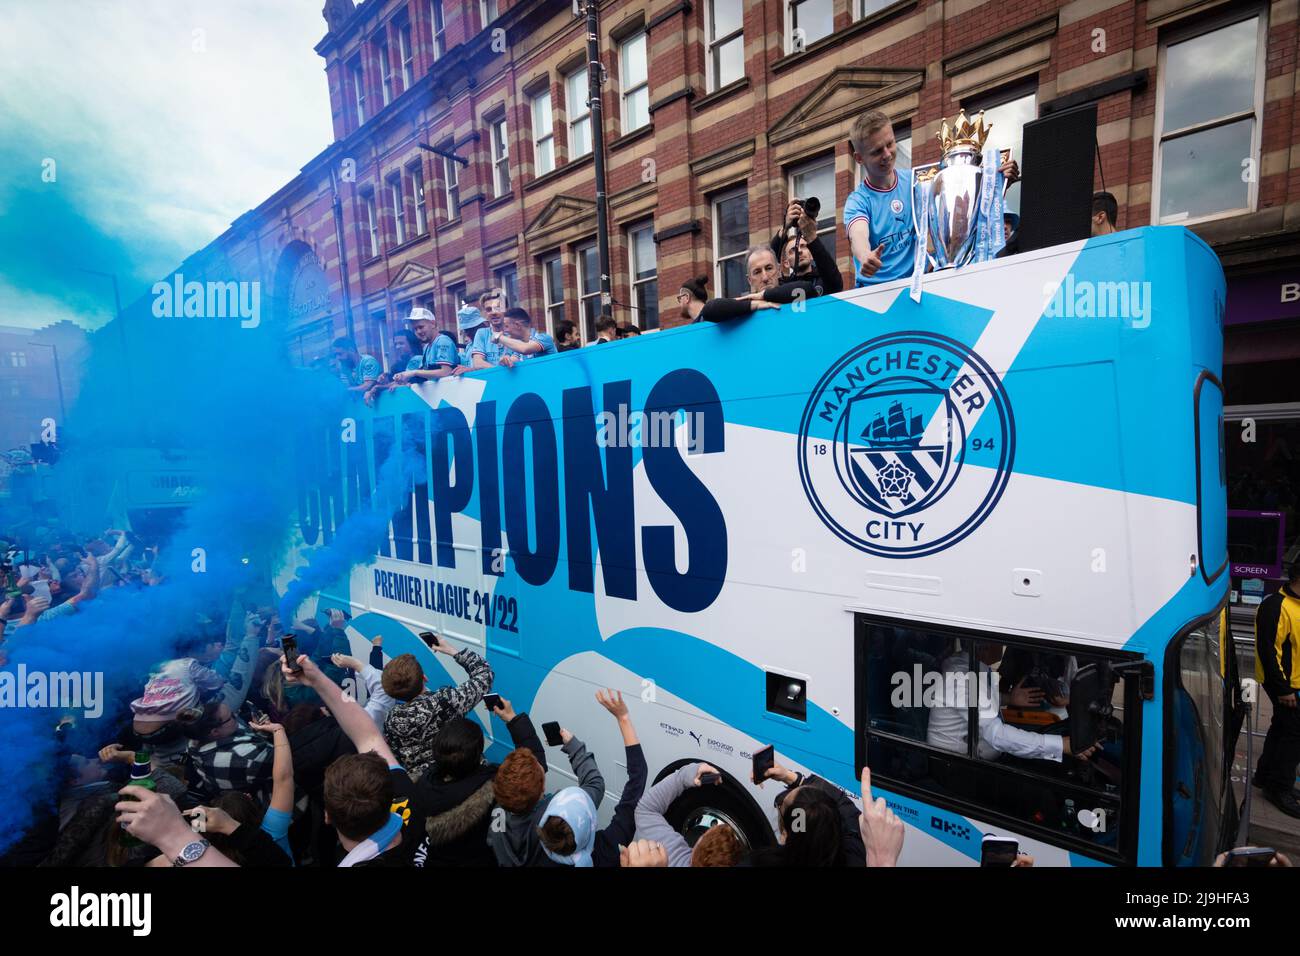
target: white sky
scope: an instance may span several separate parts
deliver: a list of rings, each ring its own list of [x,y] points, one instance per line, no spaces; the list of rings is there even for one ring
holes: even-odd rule
[[[85,261],[85,267],[119,272],[124,305],[142,292],[139,283],[163,274],[225,230],[230,222],[284,185],[333,138],[324,61],[312,49],[326,33],[322,0],[0,0],[0,143],[11,173],[0,172],[0,210],[31,208],[23,191],[65,189],[63,198],[88,225],[122,247],[118,265]],[[5,271],[0,263],[0,316],[9,324],[40,325],[64,316],[95,326],[109,317],[67,308],[63,297],[38,280],[39,269]],[[58,161],[56,184],[41,182],[41,163],[47,156]],[[73,260],[86,249],[84,244],[67,252]]]

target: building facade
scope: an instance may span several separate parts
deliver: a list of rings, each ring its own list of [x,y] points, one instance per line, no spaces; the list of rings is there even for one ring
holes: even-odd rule
[[[852,120],[876,107],[893,117],[905,164],[938,161],[937,130],[959,108],[985,110],[995,144],[1018,150],[1023,123],[1074,104],[1097,102],[1099,159],[1095,181],[1119,199],[1119,228],[1183,222],[1217,249],[1229,278],[1225,378],[1229,464],[1237,509],[1286,511],[1288,548],[1296,543],[1300,429],[1300,101],[1297,95],[1297,0],[1032,0],[1011,5],[983,0],[602,0],[599,6],[614,316],[651,330],[681,322],[674,296],[682,282],[704,273],[715,295],[742,292],[744,249],[771,237],[790,198],[819,197],[822,228],[846,276],[852,265],[838,215],[860,176],[847,141]],[[299,363],[318,359],[336,334],[353,334],[363,350],[382,357],[411,307],[425,304],[446,321],[460,301],[500,285],[548,328],[568,318],[589,342],[600,304],[585,25],[569,0],[329,0],[323,12],[328,32],[318,45],[329,89],[335,140],[293,180],[181,266],[187,279],[258,278]],[[1248,420],[1255,428],[1250,443],[1233,439]]]
[[[78,396],[85,357],[89,349],[89,336],[82,328],[66,320],[38,329],[0,326],[0,418],[0,453],[42,442],[52,435],[57,440],[68,410]]]

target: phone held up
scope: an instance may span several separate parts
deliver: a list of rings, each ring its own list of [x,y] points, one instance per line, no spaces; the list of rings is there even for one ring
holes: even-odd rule
[[[1229,867],[1265,867],[1272,864],[1276,856],[1276,851],[1270,847],[1252,847],[1248,846],[1235,848],[1228,851],[1224,866]]]
[[[1011,867],[1019,854],[1019,842],[1015,839],[986,834],[983,838],[981,846],[981,867]]]
[[[554,721],[543,723],[543,731],[547,744],[551,746],[561,746],[563,742],[560,731],[560,724]]]
[[[774,745],[769,745],[753,753],[753,763],[752,767],[753,779],[756,784],[762,783],[766,777],[767,771],[773,768],[775,764],[774,757]]]
[[[284,635],[281,641],[281,645],[283,649],[285,664],[290,670],[297,672],[302,670],[301,666],[296,662],[299,656],[299,652],[296,638],[290,635]]]

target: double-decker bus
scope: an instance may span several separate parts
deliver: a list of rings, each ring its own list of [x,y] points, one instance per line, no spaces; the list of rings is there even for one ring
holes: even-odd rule
[[[596,688],[619,688],[629,701],[654,781],[686,762],[706,761],[724,772],[722,785],[687,790],[670,819],[688,834],[725,820],[753,847],[773,841],[775,785],[750,782],[752,753],[773,743],[779,761],[855,793],[862,764],[907,827],[904,863],[977,864],[983,834],[1011,836],[1042,865],[1207,863],[1235,832],[1238,818],[1228,774],[1240,719],[1235,658],[1219,640],[1227,583],[1221,367],[1224,278],[1212,250],[1181,226],[1134,230],[926,276],[918,302],[904,280],[805,301],[722,325],[698,324],[402,390],[348,419],[338,435],[305,437],[297,545],[278,582],[282,588],[312,550],[344,546],[336,529],[352,514],[378,505],[380,478],[400,447],[418,463],[392,503],[387,540],[319,594],[314,608],[348,607],[356,642],[383,635],[385,654],[416,653],[433,682],[464,677],[414,635],[428,628],[488,656],[500,692],[539,721],[556,720],[582,737],[597,756],[612,794],[624,785],[619,734],[592,700]],[[482,704],[475,711],[500,758],[510,741]],[[568,786],[567,767],[551,761],[550,786]]]

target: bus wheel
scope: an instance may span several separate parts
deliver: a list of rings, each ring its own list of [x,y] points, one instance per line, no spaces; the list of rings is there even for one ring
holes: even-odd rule
[[[693,847],[701,835],[713,826],[724,824],[731,826],[746,852],[775,844],[775,837],[771,825],[755,801],[736,779],[725,771],[721,771],[723,779],[720,784],[689,788],[669,806],[664,818]],[[663,779],[684,765],[699,762],[682,760],[674,763],[662,771],[655,782]]]

